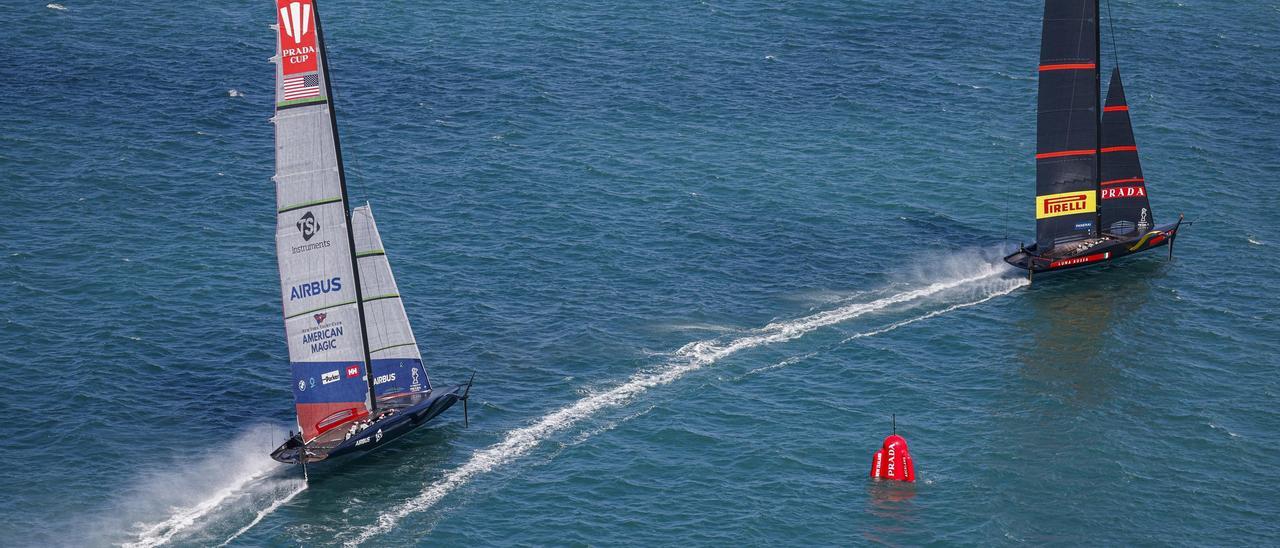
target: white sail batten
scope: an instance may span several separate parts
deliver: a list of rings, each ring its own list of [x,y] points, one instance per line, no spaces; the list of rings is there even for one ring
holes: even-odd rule
[[[422,392],[430,389],[430,383],[422,363],[419,348],[411,327],[370,207],[366,205],[352,209],[352,224],[357,259],[359,267],[367,333],[374,377],[374,390],[379,397],[406,392]]]
[[[369,413],[372,408],[366,378],[365,357],[344,198],[337,148],[327,97],[318,28],[311,0],[277,1],[278,55],[276,62],[276,96],[275,137],[277,217],[276,240],[286,332],[299,425],[307,442],[324,432]]]

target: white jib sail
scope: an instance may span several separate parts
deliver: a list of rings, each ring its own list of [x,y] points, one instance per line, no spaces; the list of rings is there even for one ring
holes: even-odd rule
[[[413,332],[409,323],[398,288],[393,276],[370,206],[366,205],[352,210],[352,223],[361,281],[361,285],[376,394],[380,397],[409,392],[422,392],[431,388]]]

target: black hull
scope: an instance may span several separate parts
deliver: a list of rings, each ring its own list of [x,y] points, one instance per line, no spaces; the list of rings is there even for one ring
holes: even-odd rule
[[[1028,271],[1028,275],[1063,271],[1089,267],[1107,263],[1123,257],[1164,246],[1171,246],[1176,238],[1178,229],[1182,221],[1181,216],[1176,223],[1158,226],[1140,237],[1122,238],[1108,238],[1092,246],[1069,255],[1059,256],[1045,256],[1039,253],[1035,245],[1022,249],[1005,257],[1004,260],[1011,265]]]
[[[437,388],[425,393],[406,396],[410,401],[392,401],[390,405],[383,406],[380,399],[380,409],[395,409],[395,414],[377,421],[348,438],[327,446],[314,442],[309,446],[303,446],[300,433],[288,440],[271,453],[273,460],[288,464],[298,464],[304,451],[307,463],[330,462],[341,458],[365,453],[381,447],[427,423],[467,396],[468,385],[463,384],[445,388]]]

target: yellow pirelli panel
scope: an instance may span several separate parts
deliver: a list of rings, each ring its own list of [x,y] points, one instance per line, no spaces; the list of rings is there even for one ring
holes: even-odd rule
[[[1096,192],[1091,190],[1078,191],[1039,196],[1036,197],[1036,218],[1040,219],[1085,213],[1092,213],[1096,211]]]

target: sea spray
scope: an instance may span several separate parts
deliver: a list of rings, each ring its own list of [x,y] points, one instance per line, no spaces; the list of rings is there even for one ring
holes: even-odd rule
[[[419,495],[380,514],[376,522],[344,543],[348,546],[358,545],[393,529],[404,517],[430,509],[446,496],[467,483],[475,476],[488,472],[528,453],[553,434],[564,430],[606,408],[618,407],[651,388],[669,383],[742,350],[792,340],[814,330],[974,284],[999,280],[997,292],[1007,293],[1023,284],[1003,276],[1010,271],[997,261],[981,261],[976,267],[971,255],[948,261],[933,272],[950,272],[959,274],[912,289],[866,302],[849,304],[793,320],[774,322],[744,335],[691,342],[680,348],[664,366],[654,371],[638,373],[616,387],[590,395],[543,417],[532,424],[511,431],[500,442],[476,452],[468,461],[444,474],[438,481],[427,485]]]
[[[97,525],[89,528],[91,532],[86,544],[114,544],[142,548],[157,546],[199,532],[210,526],[271,505],[304,483],[288,473],[289,469],[269,458],[272,441],[282,439],[283,429],[269,425],[258,425],[250,428],[223,446],[192,453],[191,458],[175,462],[164,471],[143,478],[113,505],[112,515],[100,519]]]

